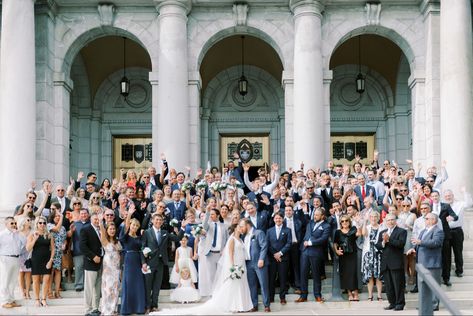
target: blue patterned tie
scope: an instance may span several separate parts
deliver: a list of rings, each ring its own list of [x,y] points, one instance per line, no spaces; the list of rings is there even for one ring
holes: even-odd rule
[[[217,239],[217,223],[214,223],[214,233],[212,245],[213,248],[216,247]]]

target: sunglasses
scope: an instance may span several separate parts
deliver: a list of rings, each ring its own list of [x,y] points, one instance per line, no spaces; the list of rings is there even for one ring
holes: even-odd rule
[[[425,182],[429,183],[433,183],[435,181],[433,180],[428,180]]]
[[[402,198],[396,198],[396,200],[400,201],[404,199]]]
[[[37,199],[36,198],[35,196],[29,196],[28,199],[33,200]]]
[[[402,205],[402,207],[409,207],[411,205]]]
[[[340,223],[346,223],[350,221],[347,220],[341,220]]]
[[[422,210],[428,210],[430,208],[424,207],[419,208]]]
[[[407,192],[409,190],[403,189],[401,189],[400,192]]]
[[[45,225],[47,223],[45,222],[38,222],[39,225]]]
[[[401,184],[400,185],[404,184],[404,182],[397,182],[397,184]]]
[[[11,226],[15,226],[18,224],[15,222],[11,222],[10,224]]]
[[[104,216],[110,217],[114,216],[114,214],[107,214]]]
[[[62,189],[58,189],[57,192],[64,192],[66,190]]]
[[[80,202],[77,202],[73,203],[73,205],[81,205],[81,203]]]
[[[25,205],[26,208],[31,208],[33,206],[31,205]]]

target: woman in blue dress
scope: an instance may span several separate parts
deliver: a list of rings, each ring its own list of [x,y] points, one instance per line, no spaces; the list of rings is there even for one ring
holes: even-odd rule
[[[140,225],[139,221],[135,218],[131,218],[135,210],[132,205],[129,211],[125,222],[125,226],[120,235],[120,241],[124,251],[123,279],[122,288],[121,306],[120,315],[138,314],[144,314],[146,305],[145,284],[144,276],[142,272],[141,255],[141,236],[138,236]]]

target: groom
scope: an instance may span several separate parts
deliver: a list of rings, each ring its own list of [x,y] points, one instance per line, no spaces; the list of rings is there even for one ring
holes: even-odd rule
[[[247,279],[248,279],[253,307],[249,312],[256,312],[258,309],[258,283],[260,285],[263,299],[264,309],[265,312],[270,312],[269,286],[268,277],[267,247],[267,245],[265,234],[262,230],[255,229],[250,219],[246,218],[240,220],[239,225],[240,229],[243,234],[246,234],[244,239],[246,255]]]

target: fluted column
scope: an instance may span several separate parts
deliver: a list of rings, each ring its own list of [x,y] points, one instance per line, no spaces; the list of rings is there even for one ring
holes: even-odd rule
[[[157,126],[152,131],[157,131],[157,135],[153,135],[153,147],[157,148],[158,152],[164,152],[170,164],[178,170],[182,170],[190,163],[190,130],[189,126],[190,118],[188,86],[187,41],[187,16],[191,7],[191,1],[186,0],[161,0],[156,1],[159,14],[159,59],[157,72],[159,78],[156,122]]]
[[[294,51],[294,140],[294,160],[297,165],[302,161],[308,168],[315,167],[322,167],[326,157],[325,134],[325,121],[323,83],[323,67],[321,47],[322,43],[321,21],[323,6],[319,1],[309,0],[292,0],[290,4],[294,17],[295,28]]]
[[[464,183],[469,191],[473,189],[471,160],[473,156],[473,126],[472,122],[473,112],[472,106],[473,82],[472,22],[471,17],[471,4],[470,0],[441,1],[440,42],[440,61],[441,79],[440,83],[441,101],[441,152],[442,160],[446,160],[449,175],[449,179],[443,187],[452,189],[459,194],[459,189]]]
[[[2,14],[0,68],[0,147],[2,151],[0,158],[0,165],[2,169],[2,176],[5,180],[0,183],[0,211],[11,211],[18,204],[24,201],[26,191],[30,186],[30,182],[35,179],[36,137],[36,103],[35,80],[35,31],[34,0],[2,0]]]

